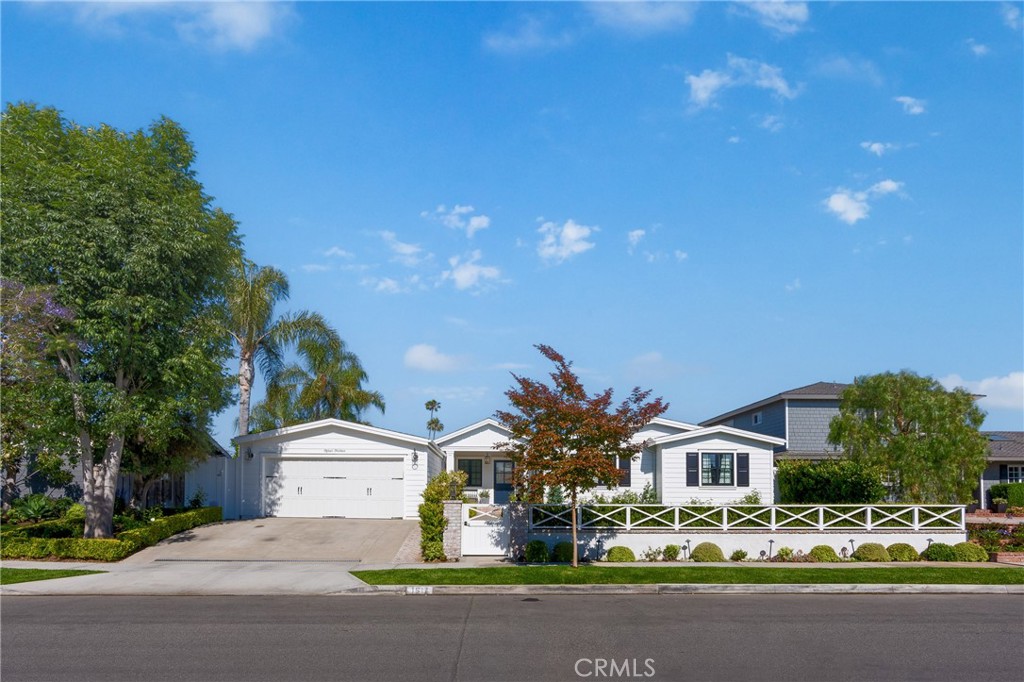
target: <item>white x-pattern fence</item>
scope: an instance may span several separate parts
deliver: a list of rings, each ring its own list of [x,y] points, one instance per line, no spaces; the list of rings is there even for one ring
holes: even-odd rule
[[[722,506],[606,505],[582,505],[576,509],[578,529],[663,530],[701,529],[721,531],[736,530],[888,530],[965,530],[965,507],[953,505],[786,505],[754,506],[738,505]],[[530,530],[569,528],[573,511],[567,505],[530,504]]]

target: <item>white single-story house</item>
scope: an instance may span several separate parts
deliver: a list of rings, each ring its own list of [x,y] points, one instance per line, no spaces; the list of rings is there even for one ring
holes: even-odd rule
[[[186,496],[192,495],[201,486],[209,504],[221,504],[226,519],[268,517],[417,518],[426,482],[444,470],[444,454],[428,439],[333,418],[234,438],[239,452],[234,459],[211,457],[186,478]]]
[[[695,500],[717,502],[733,501],[757,490],[765,504],[774,500],[773,455],[774,448],[785,443],[783,439],[724,426],[700,427],[694,424],[656,417],[635,435],[635,441],[646,443],[639,457],[618,462],[621,473],[620,484],[616,489],[598,488],[591,494],[609,494],[630,490],[640,493],[649,484],[662,504],[683,504]],[[485,419],[436,439],[436,445],[445,453],[447,470],[464,470],[468,476],[467,493],[496,503],[507,502],[512,489],[512,462],[496,445],[509,440],[511,434],[494,419]]]

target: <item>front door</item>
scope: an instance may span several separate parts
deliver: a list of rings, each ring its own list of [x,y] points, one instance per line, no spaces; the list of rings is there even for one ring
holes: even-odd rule
[[[504,504],[509,502],[509,498],[513,489],[513,463],[509,460],[496,460],[494,463],[494,504]]]

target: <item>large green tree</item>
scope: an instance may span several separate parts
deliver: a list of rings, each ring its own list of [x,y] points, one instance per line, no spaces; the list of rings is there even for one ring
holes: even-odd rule
[[[324,344],[315,339],[301,339],[297,345],[296,352],[299,361],[285,366],[270,377],[265,398],[252,409],[252,425],[259,430],[267,430],[319,419],[332,418],[355,422],[365,422],[365,412],[372,408],[384,411],[386,402],[380,393],[362,387],[368,377],[357,356],[345,348],[343,342]]]
[[[857,378],[841,395],[840,412],[830,423],[829,441],[843,449],[846,456],[886,472],[896,498],[913,503],[961,503],[969,501],[985,464],[987,441],[979,430],[985,416],[972,395],[963,389],[946,390],[936,380],[904,370],[898,373],[889,372]]]
[[[289,298],[289,283],[284,272],[270,266],[259,266],[240,255],[235,262],[227,288],[227,314],[225,328],[233,340],[239,363],[238,381],[239,393],[238,435],[249,434],[250,408],[256,368],[268,379],[280,374],[284,367],[284,356],[288,346],[296,342],[304,341],[320,348],[326,353],[341,353],[342,343],[337,333],[320,314],[302,311],[275,317],[274,306]]]
[[[510,432],[510,440],[497,446],[508,453],[514,464],[513,477],[517,494],[530,501],[539,500],[545,487],[559,486],[567,492],[573,510],[571,527],[573,547],[577,547],[576,511],[580,495],[599,485],[615,486],[620,477],[619,462],[637,457],[643,448],[643,443],[634,442],[635,432],[669,408],[660,398],[648,400],[651,391],[634,388],[627,399],[615,407],[611,388],[589,396],[572,369],[572,364],[550,346],[536,345],[541,354],[555,365],[550,384],[513,374],[515,386],[506,391],[512,410],[496,412],[496,417]],[[573,551],[573,566],[578,566],[578,551]]]
[[[201,429],[230,399],[230,378],[222,367],[230,352],[230,338],[222,331],[223,293],[239,244],[234,219],[214,207],[193,173],[194,150],[183,128],[163,117],[144,130],[124,132],[106,125],[83,127],[63,118],[58,110],[14,103],[5,109],[0,127],[3,239],[2,269],[5,275],[29,286],[49,286],[56,302],[74,312],[68,342],[52,349],[67,386],[82,469],[86,537],[110,537],[117,480],[128,436],[143,437],[153,450],[166,446],[179,432],[182,413]]]

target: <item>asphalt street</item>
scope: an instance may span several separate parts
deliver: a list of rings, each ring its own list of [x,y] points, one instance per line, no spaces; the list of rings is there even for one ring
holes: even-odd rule
[[[374,595],[326,597],[3,597],[0,613],[0,675],[5,682],[25,680],[203,680],[676,680],[1021,680],[1020,654],[1024,633],[1024,597],[1013,595],[678,595],[498,597]]]

